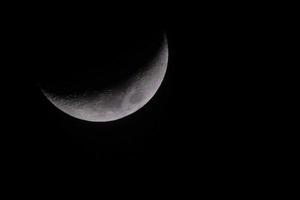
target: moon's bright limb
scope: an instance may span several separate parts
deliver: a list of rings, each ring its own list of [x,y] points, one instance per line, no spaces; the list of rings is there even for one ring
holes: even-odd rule
[[[168,45],[166,35],[164,37],[161,47],[157,53],[149,63],[138,71],[127,80],[119,85],[112,87],[93,95],[85,94],[78,96],[68,96],[63,98],[48,92],[42,87],[42,91],[49,101],[62,111],[67,114],[76,118],[83,120],[95,122],[104,122],[117,120],[127,116],[135,112],[145,105],[155,94],[162,82],[166,72],[168,63]]]

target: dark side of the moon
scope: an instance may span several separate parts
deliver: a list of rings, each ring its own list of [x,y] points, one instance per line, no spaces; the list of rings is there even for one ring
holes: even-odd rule
[[[105,25],[99,29],[98,25],[63,24],[59,27],[44,26],[38,34],[40,41],[35,47],[34,52],[37,59],[34,65],[43,67],[37,67],[36,76],[37,83],[48,92],[59,96],[72,95],[93,92],[98,92],[123,82],[139,70],[147,65],[157,53],[163,42],[164,33],[162,28],[153,26],[143,28],[130,26],[122,26],[114,27]]]

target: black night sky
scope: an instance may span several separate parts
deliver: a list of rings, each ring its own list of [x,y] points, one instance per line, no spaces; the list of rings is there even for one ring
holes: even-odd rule
[[[162,7],[154,6],[150,10],[139,9],[134,12],[107,12],[83,11],[53,12],[46,9],[34,9],[35,12],[22,12],[9,18],[15,23],[8,23],[7,36],[8,47],[6,53],[9,60],[6,70],[9,76],[5,77],[8,97],[4,110],[8,114],[4,123],[7,139],[3,140],[9,148],[6,149],[8,159],[28,164],[37,163],[87,163],[124,162],[137,161],[151,163],[196,163],[201,160],[204,164],[226,162],[235,150],[232,145],[238,136],[235,132],[240,124],[232,128],[232,116],[236,117],[230,108],[232,103],[239,100],[232,98],[233,92],[230,88],[233,84],[230,77],[237,71],[227,67],[236,64],[230,61],[232,47],[231,38],[235,33],[228,22],[219,15],[213,14],[215,9],[205,10],[177,11],[167,4]],[[137,112],[120,120],[104,123],[93,123],[76,119],[65,114],[52,105],[44,96],[38,86],[39,80],[63,78],[70,71],[85,71],[86,64],[81,56],[90,58],[88,65],[102,65],[95,58],[101,55],[105,64],[114,59],[115,53],[126,58],[128,52],[125,46],[136,45],[136,34],[140,32],[151,34],[163,29],[167,34],[169,49],[169,62],[166,75],[161,86],[151,101]],[[89,50],[79,52],[74,50],[74,40]],[[103,66],[110,72],[118,72],[118,68]],[[88,38],[88,45],[81,43],[83,38]],[[90,77],[84,76],[83,80],[89,81]],[[70,34],[76,30],[76,35]],[[95,54],[95,49],[99,54]]]

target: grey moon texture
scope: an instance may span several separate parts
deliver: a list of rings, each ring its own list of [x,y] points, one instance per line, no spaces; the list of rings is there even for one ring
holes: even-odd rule
[[[151,61],[149,62],[143,67],[129,78],[118,85],[104,90],[92,95],[88,94],[83,94],[79,96],[69,96],[63,98],[52,94],[41,88],[43,93],[52,104],[65,113],[78,119],[94,122],[105,122],[117,120],[125,117],[135,112],[144,106],[155,95],[163,80],[167,69],[168,61],[168,44],[166,35],[164,35],[163,42],[158,51]]]

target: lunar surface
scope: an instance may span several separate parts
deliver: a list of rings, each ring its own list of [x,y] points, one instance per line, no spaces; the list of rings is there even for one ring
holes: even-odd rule
[[[159,47],[153,57],[143,66],[137,70],[129,77],[115,85],[107,87],[102,90],[91,92],[84,92],[81,94],[72,94],[63,96],[57,95],[43,87],[41,89],[43,93],[51,103],[65,113],[79,119],[94,122],[104,122],[117,120],[125,117],[135,112],[141,108],[155,95],[163,80],[167,69],[168,59],[168,45],[166,36],[164,33]]]

